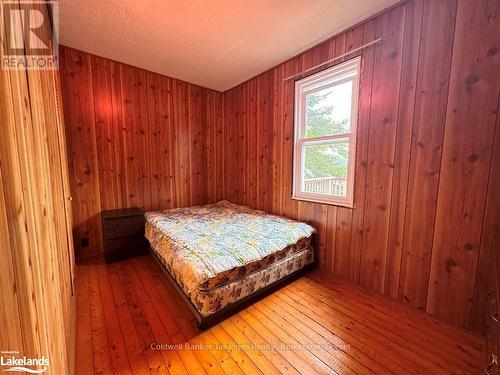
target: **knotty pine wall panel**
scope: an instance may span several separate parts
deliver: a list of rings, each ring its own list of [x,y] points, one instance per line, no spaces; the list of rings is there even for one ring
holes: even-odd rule
[[[73,231],[76,254],[80,255],[79,248],[80,240],[85,237],[89,239],[89,252],[96,253],[101,246],[101,233],[99,212],[101,208],[101,194],[99,189],[100,183],[103,179],[103,175],[98,173],[98,152],[92,91],[93,85],[91,65],[91,56],[79,54],[75,51],[60,49],[60,67],[68,150],[68,159],[70,171],[70,179],[73,202],[73,225],[78,229]]]
[[[365,189],[365,201],[364,228],[362,241],[360,271],[360,285],[380,293],[384,291],[385,272],[387,259],[388,230],[391,206],[392,182],[395,164],[394,158],[396,146],[397,115],[402,62],[404,29],[406,14],[406,7],[397,7],[392,10],[381,15],[377,19],[375,30],[375,38],[383,38],[383,42],[375,48],[372,82],[372,99],[370,109],[370,120],[367,138],[368,143],[367,158],[367,171]],[[338,208],[344,212],[347,208]]]
[[[440,249],[432,253],[427,310],[440,318],[448,318],[455,323],[469,321],[473,312],[475,280],[485,215],[489,179],[500,170],[497,163],[491,170],[495,131],[500,131],[495,125],[499,113],[500,75],[499,43],[500,39],[500,2],[482,0],[477,2],[459,1],[457,12],[444,135],[441,168],[433,243],[433,249]],[[484,230],[491,231],[495,229],[488,226]]]
[[[438,0],[411,0],[392,8],[224,93],[224,146],[218,151],[224,154],[223,198],[310,223],[320,231],[316,240],[319,266],[324,270],[371,290],[433,315],[446,322],[483,332],[487,279],[476,266],[481,253],[488,259],[497,225],[488,206],[495,204],[490,190],[498,191],[498,187],[487,184],[498,167],[498,160],[492,158],[499,94],[498,77],[499,3],[495,1]],[[382,42],[350,56],[362,55],[358,123],[358,136],[354,209],[292,200],[292,163],[294,82],[286,78],[378,38],[383,38]],[[486,250],[482,250],[482,238],[487,239]],[[486,259],[479,267],[486,268]]]
[[[422,309],[426,306],[427,285],[429,277],[430,257],[432,252],[433,224],[435,222],[436,202],[440,174],[441,156],[451,60],[456,8],[456,0],[435,2],[424,2],[422,12],[423,16],[418,61],[418,71],[416,79],[416,95],[414,99],[413,118],[413,134],[411,138],[409,157],[406,204],[408,208],[405,212],[403,240],[405,247],[414,251],[402,252],[400,284],[400,297],[414,301],[416,307]],[[421,223],[429,223],[422,231],[413,230]]]
[[[5,350],[20,352],[16,357],[39,358],[49,358],[48,373],[74,374],[74,337],[73,248],[71,234],[71,209],[64,129],[61,105],[59,76],[57,71],[26,70],[22,69],[10,70],[0,69],[0,198],[0,249],[0,290],[2,297],[0,308],[0,346]],[[49,22],[44,22],[36,34],[48,44],[52,34]],[[44,19],[49,20],[49,11],[41,5],[36,9],[44,13]],[[23,30],[11,30],[24,39]],[[3,60],[3,47],[0,54]]]
[[[99,253],[102,249],[101,211],[108,209],[130,207],[141,207],[144,211],[202,204],[222,199],[222,154],[215,152],[222,149],[222,93],[214,91],[66,47],[61,47],[61,71],[66,122],[74,208],[74,234],[77,256],[84,256]],[[89,238],[89,247],[81,247],[82,238]]]

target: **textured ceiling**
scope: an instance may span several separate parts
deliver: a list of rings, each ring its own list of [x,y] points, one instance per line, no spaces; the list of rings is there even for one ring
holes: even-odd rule
[[[278,64],[393,4],[399,0],[144,0],[60,0],[60,40],[62,44],[95,54],[220,91],[224,91]]]

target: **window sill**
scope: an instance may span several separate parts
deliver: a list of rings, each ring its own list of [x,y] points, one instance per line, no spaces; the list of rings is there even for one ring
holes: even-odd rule
[[[350,202],[341,202],[339,201],[335,202],[328,199],[326,199],[308,197],[292,196],[292,200],[318,204],[323,204],[331,206],[336,206],[348,208],[354,208],[354,204]]]

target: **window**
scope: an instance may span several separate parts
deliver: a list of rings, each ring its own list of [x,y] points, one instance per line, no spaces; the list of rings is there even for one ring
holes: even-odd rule
[[[354,175],[357,113],[359,84],[360,58],[358,57],[295,82],[295,127],[293,181],[293,199],[351,207],[353,206]]]

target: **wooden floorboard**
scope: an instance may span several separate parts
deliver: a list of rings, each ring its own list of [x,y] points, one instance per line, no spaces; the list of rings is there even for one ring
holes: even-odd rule
[[[169,283],[162,271],[149,255],[107,265],[98,258],[87,260],[77,268],[77,331],[76,374],[325,374],[482,374],[484,341],[481,337],[439,322],[426,315],[414,311],[346,284],[314,272],[291,283],[232,316],[206,331],[198,331],[194,316]]]

